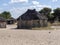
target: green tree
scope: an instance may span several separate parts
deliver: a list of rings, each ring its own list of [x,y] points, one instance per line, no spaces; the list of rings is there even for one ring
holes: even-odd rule
[[[51,13],[52,9],[47,7],[44,8],[39,11],[39,13],[43,13],[48,19],[49,22],[52,16]]]
[[[48,8],[46,7],[42,9],[38,12],[41,13],[45,14],[43,15],[49,16],[51,12],[51,8]]]
[[[57,18],[60,22],[60,8],[57,8],[53,10],[54,12],[54,16],[56,19],[57,21]]]
[[[49,21],[51,24],[54,23],[55,18],[53,14],[55,13],[51,13],[49,17]]]
[[[3,12],[2,12],[0,16],[5,18],[6,19],[12,18],[11,17],[11,16],[10,12],[5,11]]]

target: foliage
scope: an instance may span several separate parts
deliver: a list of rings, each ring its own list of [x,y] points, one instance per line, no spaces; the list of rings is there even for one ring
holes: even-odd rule
[[[46,7],[42,9],[38,12],[41,13],[45,14],[43,15],[49,16],[51,11],[51,8],[48,8]]]
[[[6,19],[12,18],[11,17],[11,16],[10,12],[5,11],[1,13],[0,16],[1,17],[5,18]]]
[[[51,22],[51,23],[55,21],[60,21],[60,8],[57,8],[53,10],[53,13],[51,13],[52,9],[50,8],[46,8],[46,7],[42,9],[38,12],[41,13],[42,13],[46,16],[47,16],[49,22]]]
[[[54,12],[54,14],[53,14],[56,19],[57,17],[60,22],[60,8],[57,8],[53,10]]]
[[[54,21],[53,20],[54,16],[51,12],[52,10],[53,9],[49,8],[46,7],[42,9],[38,12],[41,13],[43,13],[48,19],[49,22],[53,23]]]
[[[60,8],[57,8],[53,10],[53,13],[51,13],[52,9],[47,7],[46,7],[42,9],[38,12],[45,15],[48,19],[48,21],[52,23],[58,19],[60,22]],[[5,18],[6,19],[12,18],[11,17],[11,13],[7,11],[5,11],[1,13],[0,16],[1,17]],[[36,14],[32,15],[35,16],[35,15]]]

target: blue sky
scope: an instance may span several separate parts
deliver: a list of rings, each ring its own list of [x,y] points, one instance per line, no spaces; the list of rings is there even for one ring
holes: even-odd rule
[[[12,15],[12,17],[17,18],[22,14],[25,12],[26,12],[27,9],[36,9],[38,11],[45,7],[48,7],[54,9],[58,7],[60,7],[60,0],[0,0],[0,13],[4,11],[10,11]]]

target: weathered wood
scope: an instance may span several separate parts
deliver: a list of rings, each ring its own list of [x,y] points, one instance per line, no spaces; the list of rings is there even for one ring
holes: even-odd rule
[[[19,17],[18,20],[17,28],[22,29],[20,28],[25,29],[30,29],[34,27],[43,27],[47,26],[48,22],[47,24],[47,18],[45,17],[46,16],[39,13],[35,10],[28,10],[28,11]]]
[[[6,22],[0,22],[0,28],[6,28]]]
[[[31,20],[25,21],[21,20],[20,22],[19,20],[17,25],[19,26],[16,28],[25,29],[29,29],[35,27],[46,27],[47,25],[47,20]]]

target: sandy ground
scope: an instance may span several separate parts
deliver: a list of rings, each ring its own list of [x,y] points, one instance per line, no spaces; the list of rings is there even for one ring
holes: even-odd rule
[[[60,45],[60,30],[27,30],[19,29],[15,29],[16,27],[16,25],[7,25],[7,28],[5,29],[0,29],[0,45]]]

